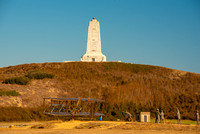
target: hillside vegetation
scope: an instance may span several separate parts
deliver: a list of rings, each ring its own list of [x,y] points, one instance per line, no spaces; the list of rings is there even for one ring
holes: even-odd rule
[[[15,106],[27,109],[41,106],[43,97],[76,97],[105,99],[106,103],[104,111],[106,119],[116,120],[118,118],[122,119],[123,115],[122,112],[127,110],[134,115],[135,112],[144,111],[151,111],[151,114],[155,112],[157,108],[163,109],[167,118],[176,118],[176,106],[180,109],[182,119],[195,119],[195,113],[197,109],[200,109],[200,74],[191,73],[167,68],[154,66],[124,63],[109,62],[97,63],[73,62],[68,63],[51,63],[29,64],[20,65],[0,68],[0,89],[3,89],[7,91],[14,91],[19,92],[20,96],[0,96],[0,103],[1,109],[6,106]],[[8,84],[2,82],[7,79],[18,78],[28,76],[34,78],[26,85]],[[42,79],[36,79],[35,76],[40,77],[32,72],[44,72],[45,76],[49,76]]]

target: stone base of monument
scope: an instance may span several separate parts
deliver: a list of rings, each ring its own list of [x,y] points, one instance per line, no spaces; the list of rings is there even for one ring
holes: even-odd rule
[[[105,62],[106,60],[106,56],[102,55],[104,54],[98,55],[88,55],[86,54],[82,56],[81,61],[88,62]]]

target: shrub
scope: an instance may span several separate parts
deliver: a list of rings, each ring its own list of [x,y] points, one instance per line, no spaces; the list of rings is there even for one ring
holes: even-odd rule
[[[2,83],[8,84],[12,84],[25,85],[30,84],[28,83],[32,80],[30,79],[40,79],[49,78],[53,78],[54,76],[55,75],[51,74],[45,72],[39,71],[35,71],[37,72],[31,72],[27,75],[24,77],[16,77],[5,79]]]
[[[29,78],[25,77],[12,77],[14,78],[9,78],[4,80],[3,83],[8,84],[12,84],[25,85],[29,84],[30,80]]]
[[[14,90],[10,91],[5,91],[4,89],[0,89],[0,96],[4,96],[2,95],[9,96],[19,96],[20,94],[20,93]]]
[[[51,74],[45,72],[39,71],[35,71],[37,72],[31,72],[27,75],[25,76],[28,77],[30,79],[40,79],[49,78],[53,78],[54,76],[55,75]]]
[[[43,109],[42,107],[32,108],[13,107],[9,107],[10,106],[6,107],[0,107],[0,122],[5,121],[39,121],[44,120],[42,121],[49,120],[56,120],[60,119],[61,120],[65,120],[69,118],[70,117],[64,117],[50,116],[43,114]]]

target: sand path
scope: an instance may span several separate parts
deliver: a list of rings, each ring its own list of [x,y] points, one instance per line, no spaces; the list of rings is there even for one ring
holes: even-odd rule
[[[20,122],[10,123],[0,123],[0,134],[142,134],[194,134],[200,134],[200,126],[192,125],[187,125],[165,124],[165,125],[150,123],[140,123],[132,122],[134,123],[126,122],[102,121],[68,121],[64,122],[60,121],[51,121],[47,122],[24,122],[18,123]],[[4,127],[4,128],[1,126],[7,126],[12,124],[12,128]],[[38,129],[39,127],[43,127],[43,129]],[[32,126],[35,129],[31,129]],[[18,127],[21,125],[23,127]]]

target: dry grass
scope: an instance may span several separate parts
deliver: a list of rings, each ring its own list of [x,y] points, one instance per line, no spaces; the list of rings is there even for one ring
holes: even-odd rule
[[[42,105],[42,97],[68,97],[97,98],[106,100],[105,114],[106,114],[105,118],[115,120],[118,118],[123,119],[122,111],[129,111],[134,115],[135,112],[142,111],[149,111],[153,114],[157,108],[163,109],[167,118],[175,118],[176,114],[176,107],[179,107],[183,119],[195,119],[195,112],[197,108],[200,108],[200,74],[196,74],[192,73],[179,71],[161,67],[135,64],[107,62],[103,63],[95,63],[73,62],[71,63],[51,63],[31,64],[27,64],[0,68],[0,80],[1,82],[5,79],[15,77],[23,77],[31,72],[40,71],[55,75],[53,79],[32,80],[29,85],[4,84],[0,83],[0,89],[3,88],[7,91],[15,90],[21,94],[18,98],[9,98],[5,96],[0,97],[0,106],[36,107]]]

